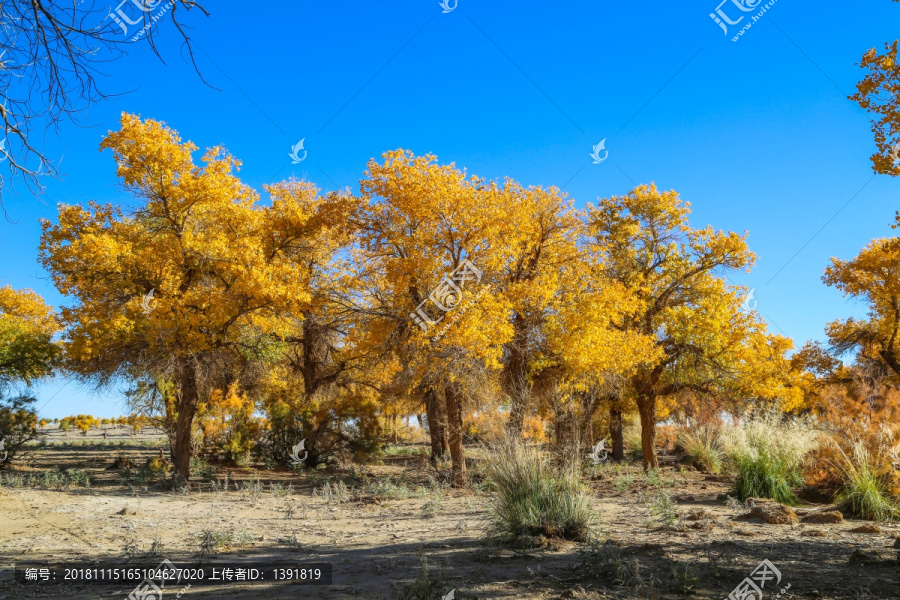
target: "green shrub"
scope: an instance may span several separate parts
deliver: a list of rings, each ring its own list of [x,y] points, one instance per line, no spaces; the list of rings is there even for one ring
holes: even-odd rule
[[[721,472],[725,455],[717,428],[707,425],[703,425],[690,430],[684,430],[678,434],[678,445],[685,453],[689,459],[691,464],[702,471],[713,473]]]
[[[586,538],[594,521],[586,490],[580,478],[579,466],[574,463],[555,467],[540,450],[519,445],[512,445],[501,450],[487,466],[486,473],[495,490],[491,495],[491,516],[495,532],[503,537],[514,538],[525,535],[555,537],[577,540]]]
[[[737,472],[735,491],[739,499],[743,501],[750,497],[770,498],[786,504],[796,504],[798,500],[791,489],[803,484],[802,471],[804,457],[818,446],[819,434],[804,420],[786,420],[782,413],[770,412],[749,418],[743,424],[730,427],[724,437],[725,453]]]
[[[838,467],[844,483],[834,500],[854,516],[879,521],[889,520],[900,516],[900,508],[888,495],[889,482],[886,476],[879,476],[878,469],[865,445],[859,440],[852,445],[852,456],[849,456],[841,450],[842,462]]]

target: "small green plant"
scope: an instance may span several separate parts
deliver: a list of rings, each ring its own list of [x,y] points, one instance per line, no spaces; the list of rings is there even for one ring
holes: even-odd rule
[[[421,571],[418,577],[411,582],[405,583],[395,583],[396,595],[397,600],[431,600],[444,597],[448,591],[446,581],[446,577],[444,569],[440,569],[436,578],[432,578],[430,571],[428,560],[421,550],[419,552]]]
[[[676,485],[677,481],[671,477],[666,477],[660,468],[649,468],[643,474],[645,483],[650,486],[659,488],[666,487],[670,487]]]
[[[423,505],[422,509],[424,518],[434,518],[440,511],[444,498],[444,494],[442,488],[435,488],[433,492],[432,498],[428,499]]]
[[[674,530],[678,528],[679,518],[677,505],[669,491],[664,489],[658,489],[655,493],[649,494],[643,494],[641,499],[647,506],[650,516],[650,524],[668,530]]]
[[[206,479],[211,477],[215,474],[216,470],[208,461],[200,457],[191,457],[190,462],[190,475],[192,479],[195,478]]]
[[[586,490],[580,478],[580,465],[574,463],[555,465],[540,450],[516,444],[501,449],[486,468],[487,478],[492,481],[496,491],[491,494],[490,512],[495,532],[502,537],[536,536],[557,537],[576,540],[584,539],[589,533],[594,520]]]
[[[605,540],[602,544],[598,539],[592,537],[585,546],[578,551],[580,567],[588,572],[593,578],[612,578],[617,574],[624,559],[621,548],[619,543],[613,540]]]
[[[621,493],[631,488],[635,481],[635,477],[634,473],[626,471],[626,472],[619,474],[613,481],[613,486],[616,492]]]
[[[796,504],[798,500],[791,489],[803,483],[802,473],[804,457],[818,446],[819,434],[806,421],[799,419],[788,420],[782,413],[771,412],[749,418],[741,425],[732,426],[724,436],[725,452],[737,471],[735,491],[739,499],[743,501],[750,497],[770,498],[785,504]]]
[[[900,514],[900,508],[888,495],[889,479],[880,475],[869,451],[859,439],[852,445],[852,455],[849,456],[841,450],[842,461],[838,468],[844,482],[835,499],[836,503],[840,504],[854,516],[879,521],[885,521],[897,518]]]
[[[330,483],[326,482],[323,486],[314,489],[313,494],[321,498],[328,504],[337,503],[337,504],[349,502],[349,492],[347,486],[341,481]]]
[[[691,594],[696,586],[700,581],[696,571],[689,562],[681,563],[674,560],[670,560],[670,569],[676,589],[680,594],[685,595]]]
[[[375,498],[388,500],[397,499],[404,499],[410,496],[411,492],[407,486],[402,483],[395,483],[391,480],[387,478],[380,478],[373,481],[367,482],[363,487],[364,494]]]
[[[710,425],[702,425],[690,430],[685,430],[679,433],[678,440],[678,446],[684,451],[692,465],[702,471],[712,473],[721,473],[725,456],[718,430]]]

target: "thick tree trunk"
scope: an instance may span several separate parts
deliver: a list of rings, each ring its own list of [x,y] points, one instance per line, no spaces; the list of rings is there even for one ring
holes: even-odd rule
[[[584,418],[581,443],[586,447],[593,447],[594,443],[594,436],[593,423],[594,415],[600,403],[598,397],[593,394],[583,394],[581,398]]]
[[[431,453],[430,460],[432,464],[436,465],[439,460],[443,459],[444,453],[445,429],[443,421],[441,417],[440,400],[434,389],[429,388],[424,391],[424,398],[426,409],[426,416],[431,446]]]
[[[174,467],[185,481],[189,481],[190,475],[190,462],[192,447],[191,429],[198,402],[198,395],[196,377],[196,370],[193,364],[189,364],[182,372],[176,426],[174,461]]]
[[[502,372],[502,382],[505,394],[510,398],[511,408],[509,419],[507,423],[507,431],[511,440],[521,441],[524,424],[524,419],[527,409],[529,392],[527,384],[527,358],[525,353],[526,325],[524,318],[517,314],[513,320],[514,332],[513,338],[507,345],[507,359]]]
[[[610,421],[609,432],[611,440],[612,454],[613,459],[619,461],[624,460],[624,438],[623,434],[624,424],[622,410],[614,404],[610,406]]]
[[[658,462],[655,449],[656,421],[656,414],[655,409],[656,397],[652,395],[640,395],[637,402],[640,417],[641,429],[641,437],[643,460],[643,466],[645,470],[658,467]]]
[[[463,416],[462,399],[456,384],[450,383],[445,386],[445,398],[448,421],[449,447],[452,462],[451,471],[451,482],[454,487],[465,487],[467,483],[467,474],[463,443]]]
[[[553,455],[558,461],[565,462],[576,458],[579,451],[577,418],[571,406],[567,406],[559,405],[557,409],[555,417],[555,432],[556,450]]]

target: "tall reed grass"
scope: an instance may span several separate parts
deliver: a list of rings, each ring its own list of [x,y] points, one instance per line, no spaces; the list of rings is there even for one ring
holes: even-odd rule
[[[724,432],[723,440],[726,456],[737,472],[735,493],[742,502],[750,497],[770,498],[786,504],[797,504],[797,499],[792,489],[803,483],[802,473],[804,457],[819,446],[820,433],[813,428],[810,422],[800,419],[788,419],[780,413],[769,412],[750,417],[741,424],[728,427]]]

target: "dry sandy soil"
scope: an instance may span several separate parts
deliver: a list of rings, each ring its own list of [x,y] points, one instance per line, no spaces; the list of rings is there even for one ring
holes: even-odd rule
[[[166,558],[179,564],[196,561],[205,535],[219,538],[210,558],[213,563],[280,560],[333,563],[333,584],[320,587],[254,584],[190,588],[181,598],[329,598],[396,599],[423,582],[422,559],[427,559],[432,587],[427,597],[439,598],[454,589],[456,599],[517,598],[525,599],[724,598],[766,558],[782,573],[780,597],[770,583],[762,597],[787,599],[900,598],[900,565],[894,545],[900,534],[900,525],[849,521],[827,524],[765,524],[727,506],[722,497],[730,489],[728,480],[670,467],[662,469],[663,486],[649,484],[636,467],[600,469],[590,482],[592,502],[599,519],[595,545],[535,539],[532,548],[493,545],[488,538],[488,493],[476,490],[436,490],[423,457],[385,457],[384,464],[310,474],[217,467],[216,473],[183,489],[143,483],[121,484],[115,462],[124,456],[137,466],[160,453],[152,432],[134,439],[123,429],[110,432],[104,445],[94,430],[89,437],[51,431],[49,444],[32,452],[2,475],[37,473],[57,467],[87,469],[94,479],[90,485],[47,490],[6,484],[0,490],[0,567],[28,561],[49,563],[104,561],[124,564],[128,554],[149,563]],[[59,586],[36,588],[10,582],[8,569],[0,583],[0,600],[32,598],[125,599],[132,587]],[[654,527],[645,494],[669,489],[682,519],[673,531]],[[343,503],[312,492],[330,478],[348,480],[349,491]],[[828,507],[807,504],[797,509],[801,516]],[[166,591],[164,599],[176,598],[177,591]],[[867,524],[869,532],[852,531]],[[227,475],[230,491],[222,490]]]

